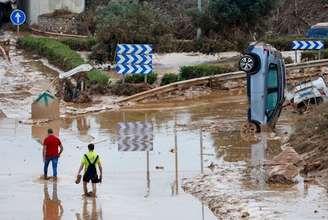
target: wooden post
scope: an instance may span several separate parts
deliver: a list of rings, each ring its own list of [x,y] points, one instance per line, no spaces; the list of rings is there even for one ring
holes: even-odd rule
[[[144,78],[144,83],[147,84],[148,82],[147,83],[148,79],[147,81],[148,77],[148,74],[146,74]]]
[[[295,62],[297,65],[298,59],[297,54],[298,56],[297,51],[296,49],[295,52]]]
[[[177,137],[176,120],[176,116],[175,114],[175,118],[174,133],[175,149],[175,177],[176,181],[175,179],[176,194],[179,194],[179,184],[178,167],[178,148]]]
[[[200,153],[201,167],[201,173],[205,172],[204,171],[203,160],[203,138],[202,127],[200,130]]]

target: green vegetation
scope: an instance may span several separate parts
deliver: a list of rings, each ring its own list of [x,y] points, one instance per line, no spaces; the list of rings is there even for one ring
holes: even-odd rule
[[[179,75],[179,79],[181,80],[185,80],[207,76],[220,74],[229,72],[236,71],[237,69],[233,67],[225,65],[216,65],[204,64],[200,64],[202,65],[187,66],[181,67]]]
[[[242,44],[253,37],[254,33],[258,35],[263,34],[266,30],[266,18],[270,18],[270,13],[276,6],[277,0],[269,0],[271,1],[263,0],[211,0],[206,10],[201,13],[196,9],[190,10],[190,16],[192,17],[194,26],[202,28],[204,36],[211,39],[215,38],[220,39],[228,38],[232,42],[237,41],[237,44]]]
[[[164,74],[164,75],[161,81],[161,86],[173,83],[178,81],[179,78],[177,74],[173,73],[168,73]]]
[[[18,43],[21,47],[31,50],[47,58],[51,64],[59,67],[65,71],[68,71],[82,64],[84,64],[84,60],[80,56],[79,54],[72,50],[66,45],[56,40],[51,38],[39,37],[27,36],[19,38]],[[108,81],[108,76],[103,72],[98,70],[94,70],[87,73],[89,80],[94,81],[102,85],[106,85]]]
[[[314,60],[319,59],[319,51],[306,51],[302,53],[302,55],[301,59],[304,60]],[[321,51],[321,59],[328,59],[328,49],[326,49]]]
[[[132,74],[134,75],[129,75],[125,76],[125,83],[144,83],[145,79],[145,75],[139,74]],[[157,75],[156,73],[152,73],[147,75],[147,83],[151,85],[155,83],[157,79]]]
[[[92,37],[87,37],[89,38],[64,38],[59,40],[59,41],[68,46],[73,50],[82,51],[91,51],[92,49],[96,44],[96,39]]]
[[[161,13],[161,11],[148,2],[144,2],[140,3],[136,0],[113,0],[108,3],[108,5],[99,10],[96,19],[96,35],[99,42],[98,46],[95,49],[95,53],[92,57],[101,61],[114,59],[115,49],[116,45],[121,42],[128,43],[138,43],[159,44],[157,43],[165,44],[169,38],[171,19],[167,16]],[[103,55],[100,56],[99,52]],[[166,45],[160,45],[164,47]]]

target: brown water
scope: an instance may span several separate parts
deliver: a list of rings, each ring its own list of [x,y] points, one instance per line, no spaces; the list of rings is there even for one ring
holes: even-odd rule
[[[118,111],[101,113],[75,118],[66,118],[40,126],[25,125],[18,123],[18,118],[28,118],[30,105],[34,95],[41,91],[53,77],[51,71],[30,55],[23,55],[22,51],[11,48],[13,67],[8,68],[0,60],[0,99],[1,109],[13,119],[0,119],[0,153],[2,157],[0,171],[0,219],[94,219],[116,219],[120,220],[151,219],[211,219],[216,219],[213,214],[194,197],[181,191],[181,183],[184,178],[191,178],[200,174],[202,165],[205,173],[212,173],[207,167],[213,163],[218,165],[225,176],[213,176],[210,187],[218,192],[217,196],[233,198],[240,201],[240,205],[250,211],[252,219],[316,219],[328,216],[327,204],[328,200],[326,190],[314,185],[302,184],[283,188],[270,186],[264,183],[265,173],[258,165],[280,152],[280,142],[278,138],[271,138],[272,134],[266,133],[259,137],[259,143],[250,143],[240,138],[239,128],[246,119],[246,97],[233,92],[217,92],[205,97],[191,100],[141,104],[132,108]],[[149,153],[150,163],[150,189],[147,188],[147,152],[119,152],[117,145],[117,122],[146,121],[154,124],[154,150]],[[104,169],[104,179],[98,190],[99,195],[96,200],[82,198],[82,185],[75,185],[74,180],[82,156],[86,150],[86,145],[91,142],[101,142],[96,145],[96,150],[101,156]],[[39,180],[42,173],[41,140],[46,136],[45,130],[52,127],[62,140],[65,150],[60,160],[58,183]],[[292,115],[284,111],[276,131],[279,136],[292,130]],[[173,129],[177,125],[178,161],[176,165],[175,154],[170,152],[174,146],[175,133]],[[200,127],[203,127],[203,156],[200,155]],[[176,180],[179,184],[177,196],[174,190]]]

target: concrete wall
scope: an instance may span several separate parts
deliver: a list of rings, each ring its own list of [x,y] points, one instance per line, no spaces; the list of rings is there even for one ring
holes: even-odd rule
[[[26,13],[27,13],[27,17],[30,24],[36,24],[38,21],[38,16],[42,14],[52,13],[56,10],[61,9],[65,9],[74,13],[82,13],[85,9],[85,0],[26,0],[27,4],[24,4]]]

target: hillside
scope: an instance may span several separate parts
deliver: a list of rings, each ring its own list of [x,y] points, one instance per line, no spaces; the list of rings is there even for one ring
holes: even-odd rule
[[[273,17],[271,21],[272,27],[273,32],[284,35],[287,34],[291,34],[304,35],[310,26],[319,22],[328,22],[328,0],[282,0],[279,4],[279,8],[273,13]]]

